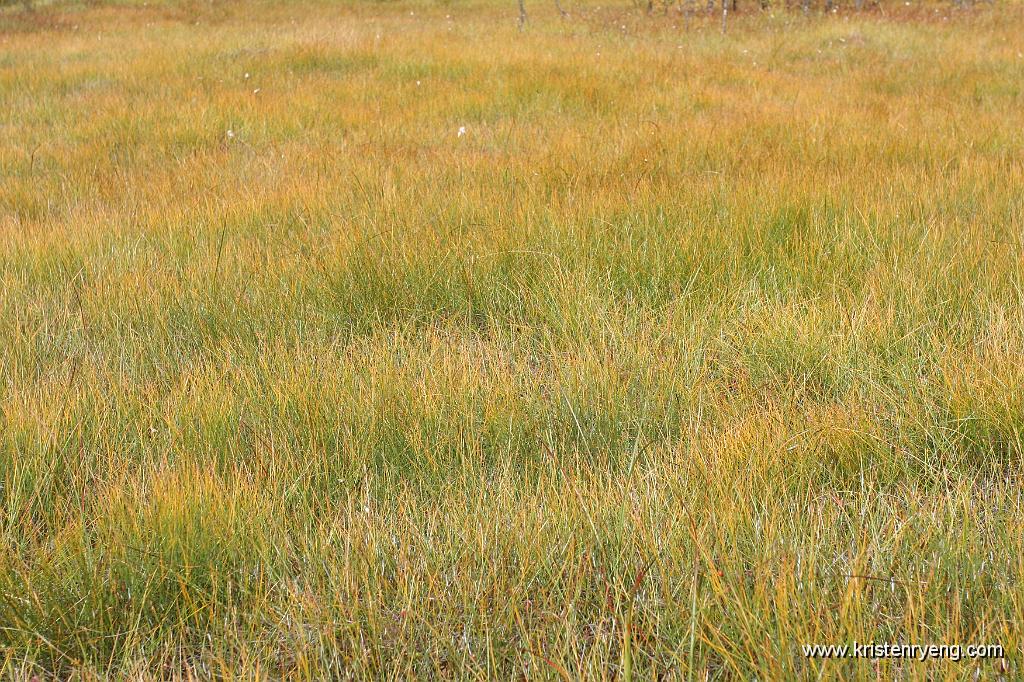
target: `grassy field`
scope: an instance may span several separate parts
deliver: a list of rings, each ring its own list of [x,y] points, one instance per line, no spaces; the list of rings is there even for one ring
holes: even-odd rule
[[[0,12],[0,677],[165,678],[890,679],[1020,679],[1024,611],[1024,6],[897,5],[831,14],[741,9],[722,36],[718,17],[567,3],[569,18],[536,1],[521,32],[514,2],[254,3],[56,5]],[[1003,645],[1006,658],[980,661],[808,660],[800,645],[858,642]]]

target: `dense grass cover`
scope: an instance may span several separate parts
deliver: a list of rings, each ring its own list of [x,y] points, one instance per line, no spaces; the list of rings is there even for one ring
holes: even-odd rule
[[[784,12],[739,14],[721,36],[717,18],[570,4],[567,20],[538,2],[520,33],[514,3],[132,5],[6,10],[0,17],[0,598],[0,676],[468,678],[892,679],[1019,678],[1024,566],[1024,252],[1022,210],[1024,15],[1017,4],[956,11],[944,4],[809,16]],[[799,645],[853,642],[1002,643],[1006,660],[948,662],[806,660]]]

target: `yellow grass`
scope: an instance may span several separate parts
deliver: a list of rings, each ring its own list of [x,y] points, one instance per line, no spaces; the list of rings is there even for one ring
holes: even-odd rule
[[[514,2],[400,2],[54,5],[0,12],[0,583],[0,673],[3,677],[717,679],[1017,679],[1024,617],[1024,370],[1024,136],[1024,12],[1019,4],[889,6],[824,15],[742,5],[722,36],[717,18],[612,4],[527,5],[530,21],[519,32]],[[1006,658],[980,661],[810,660],[800,645],[856,642],[1002,644]]]

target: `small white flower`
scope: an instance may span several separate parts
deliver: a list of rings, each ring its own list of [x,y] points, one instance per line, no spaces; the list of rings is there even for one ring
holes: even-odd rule
[[[467,129],[465,126],[461,126],[458,130],[457,137],[462,137],[466,135],[467,133]]]
[[[244,75],[244,79],[249,79],[250,77],[250,75],[247,71]]]
[[[228,129],[226,134],[229,139],[233,139],[235,137],[235,133],[232,129]]]
[[[262,90],[259,88],[257,88],[253,90],[253,94],[257,94]]]

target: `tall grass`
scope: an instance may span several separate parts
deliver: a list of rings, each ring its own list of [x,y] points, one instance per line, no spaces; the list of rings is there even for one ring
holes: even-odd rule
[[[533,8],[526,31],[517,31],[513,3],[403,3],[74,6],[0,18],[0,315],[0,671],[6,677],[199,677],[839,679],[1013,679],[1021,674],[1024,406],[1022,10],[1016,4],[957,11],[938,5],[839,16],[737,15],[724,38],[713,23],[604,7]],[[853,642],[1002,643],[1007,659],[980,661],[808,661],[799,645]]]

